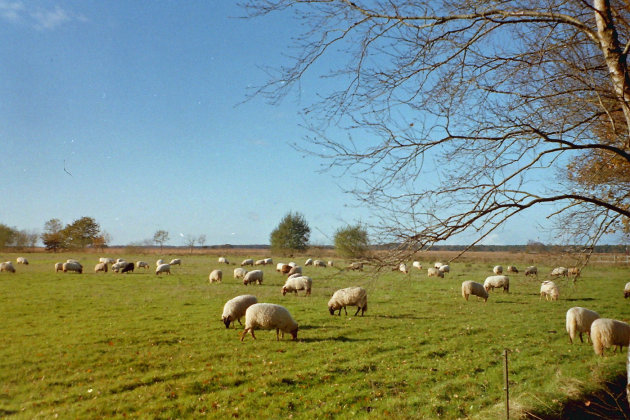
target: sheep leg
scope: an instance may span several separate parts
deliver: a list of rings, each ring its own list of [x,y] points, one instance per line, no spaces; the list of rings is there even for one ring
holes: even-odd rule
[[[347,315],[347,313],[346,306],[343,307],[346,317]]]
[[[277,340],[278,341],[280,341],[279,331],[278,327],[276,330]]]
[[[256,338],[254,334],[254,329],[252,329],[254,328],[250,329],[251,334],[253,338],[253,339],[257,339]]]
[[[583,343],[583,339],[582,332],[580,332],[579,335],[581,343]]]
[[[354,315],[355,316],[357,316],[359,312],[361,309],[361,307],[359,306],[357,306],[357,309]]]
[[[240,342],[241,340],[242,342],[247,334],[248,330],[247,328],[242,331],[244,332],[241,332],[241,338]],[[252,334],[253,336],[253,333]]]

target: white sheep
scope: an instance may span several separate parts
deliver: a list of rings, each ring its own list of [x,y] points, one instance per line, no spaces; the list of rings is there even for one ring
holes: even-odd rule
[[[511,265],[507,267],[507,272],[510,273],[519,273],[519,271],[516,266]]]
[[[304,266],[308,266],[313,265],[313,260],[310,258],[308,258],[305,262]]]
[[[294,262],[289,262],[288,265],[293,268],[294,267],[295,267],[298,265]]]
[[[170,264],[163,263],[163,264],[158,265],[156,268],[155,274],[158,275],[165,273],[169,275],[170,275]]]
[[[593,322],[600,317],[598,313],[594,311],[581,307],[571,307],[566,314],[566,328],[571,344],[572,344],[575,338],[576,334],[579,334],[580,341],[583,343],[582,333],[587,333],[587,336],[590,342],[590,336],[591,326]]]
[[[448,265],[441,265],[443,266],[439,267],[439,271],[443,273],[450,273],[450,266]]]
[[[418,261],[414,261],[412,264],[413,267],[419,269],[417,270],[421,270],[422,268],[422,266],[420,262]]]
[[[473,295],[483,299],[486,303],[488,298],[488,293],[482,284],[472,281],[464,281],[462,284],[462,296],[467,300],[470,295]]]
[[[116,263],[124,263],[127,261],[123,260],[125,259],[119,258],[117,260],[116,258]],[[68,262],[70,261],[69,259]],[[77,260],[72,260],[75,261]]]
[[[363,266],[364,266],[362,262],[352,262],[348,267],[348,269],[352,270],[356,270],[363,271]]]
[[[217,269],[216,269],[212,271],[209,276],[209,282],[212,283],[217,282],[221,282],[222,280],[222,271]]]
[[[541,284],[540,293],[540,300],[544,295],[546,300],[549,300],[550,297],[552,301],[553,300],[558,300],[559,293],[558,286],[552,281],[547,280]]]
[[[328,260],[327,262],[327,266],[329,267],[333,267],[334,265],[334,261],[332,260]]]
[[[120,261],[122,262],[117,262],[113,264],[111,268],[113,272],[117,273],[124,267],[125,267],[127,263],[124,261]]]
[[[76,262],[67,262],[62,264],[62,271],[65,273],[69,271],[77,272],[77,273],[81,274],[83,269],[82,265],[80,263]]]
[[[299,290],[305,290],[305,296],[311,295],[312,281],[311,277],[298,275],[299,276],[292,276],[287,279],[284,285],[281,290],[283,295],[286,295],[287,292],[294,292],[296,295]]]
[[[408,274],[409,272],[407,265],[404,263],[400,263],[397,269],[399,271],[405,274]]]
[[[269,265],[273,264],[273,259],[271,258],[266,258],[265,260],[264,258],[265,264],[265,265]]]
[[[530,266],[526,268],[525,272],[525,276],[534,276],[538,277],[538,271],[536,266]]]
[[[621,350],[623,350],[623,346],[628,346],[630,339],[630,325],[624,322],[612,319],[604,318],[600,318],[593,321],[591,325],[590,335],[593,345],[594,352],[598,355],[603,356],[605,348],[608,348],[614,345]]]
[[[326,266],[327,266],[325,262],[320,260],[314,260],[313,262],[313,266],[316,267],[321,267],[326,268]]]
[[[257,259],[254,263],[254,265],[258,266],[259,265],[266,265],[266,260],[262,259],[258,260]]]
[[[146,262],[142,261],[138,261],[137,260],[136,265],[137,268],[141,268],[141,267],[146,269],[150,269],[150,265]]]
[[[278,272],[282,272],[282,270],[283,266],[288,265],[282,262],[278,262],[280,263],[277,263],[276,267],[276,271]]]
[[[218,263],[221,263],[229,265],[230,264],[228,259],[224,257],[219,257],[218,259]]]
[[[624,298],[626,298],[630,297],[630,282],[629,282],[625,284],[624,291]]]
[[[115,260],[111,258],[104,257],[100,257],[102,258],[99,258],[99,262],[107,264],[114,264],[115,262]]]
[[[427,273],[428,277],[437,277],[444,278],[444,272],[441,271],[437,268],[433,267],[429,267],[427,270]]]
[[[248,307],[258,302],[257,298],[252,295],[240,295],[226,302],[223,309],[222,321],[228,329],[230,324],[237,320],[242,326],[241,319],[245,314]]]
[[[263,271],[261,270],[253,270],[246,273],[243,279],[243,284],[246,285],[256,282],[260,285],[263,281]]]
[[[156,262],[156,267],[160,265],[165,264],[164,260],[162,259],[158,259]]]
[[[257,303],[248,307],[245,314],[246,321],[245,328],[241,334],[241,342],[249,331],[255,340],[254,329],[261,329],[265,330],[276,329],[277,341],[281,339],[279,333],[282,332],[282,338],[285,332],[290,333],[294,341],[297,340],[298,328],[298,324],[292,317],[287,309],[280,305],[268,303]]]
[[[553,277],[561,276],[566,277],[568,276],[568,269],[564,267],[557,267],[553,269],[550,275]]]
[[[78,260],[74,259],[67,259],[66,262],[69,263],[77,263],[81,264],[80,263]]]
[[[503,272],[503,267],[500,265],[498,265],[493,268],[494,275],[501,275]]]
[[[55,263],[55,272],[63,271],[63,263],[59,262]]]
[[[361,287],[350,287],[342,289],[336,291],[328,302],[328,308],[331,315],[334,315],[335,310],[339,310],[338,314],[340,317],[341,309],[343,308],[347,316],[346,306],[357,306],[357,310],[355,316],[361,311],[362,317],[367,309],[367,291]]]
[[[96,264],[94,269],[95,273],[99,272],[101,271],[106,273],[108,270],[108,266],[106,263],[100,262]]]
[[[17,257],[16,261],[18,265],[19,264],[29,265],[27,264],[29,264],[28,260],[24,257]]]
[[[0,272],[6,272],[15,273],[16,271],[13,265],[12,265],[11,261],[8,261],[0,263]]]
[[[440,262],[435,262],[433,266],[434,268],[439,269],[443,264]]]
[[[249,265],[253,266],[254,264],[254,260],[252,259],[246,259],[242,261],[240,265],[243,266]]]
[[[238,267],[234,269],[233,273],[234,279],[243,279],[245,275],[246,275],[248,271],[245,269],[241,267]]]
[[[181,266],[182,261],[180,260],[182,259],[172,259],[169,264],[172,266],[173,265],[179,265]]]
[[[502,275],[497,275],[493,276],[490,276],[485,279],[484,283],[484,287],[486,291],[494,290],[494,288],[503,288],[504,292],[509,292],[509,280],[508,276]]]
[[[297,273],[302,274],[302,267],[298,266],[294,266],[296,267],[292,267],[287,274],[289,276],[290,276]]]

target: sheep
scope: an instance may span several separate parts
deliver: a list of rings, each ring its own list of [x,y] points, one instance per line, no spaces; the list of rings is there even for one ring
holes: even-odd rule
[[[16,261],[18,265],[19,264],[29,265],[27,264],[29,264],[28,260],[24,257],[17,257]]]
[[[433,266],[434,268],[439,269],[443,264],[440,262],[435,262]]]
[[[63,271],[63,263],[59,262],[55,263],[55,272]]]
[[[400,263],[399,266],[394,270],[397,270],[405,274],[408,274],[409,272],[407,265],[404,263]]]
[[[293,267],[287,264],[284,264],[281,268],[280,272],[283,274],[287,274]]]
[[[169,275],[170,275],[170,264],[166,264],[165,263],[158,265],[156,268],[155,274],[158,275],[162,274],[160,273],[165,273]]]
[[[438,270],[443,273],[450,273],[450,266],[448,265],[442,265]]]
[[[263,260],[265,261],[264,263],[265,265],[269,265],[273,264],[273,259],[271,258],[267,258]]]
[[[541,284],[540,293],[540,300],[544,295],[546,300],[549,300],[550,297],[552,301],[553,300],[558,300],[559,292],[557,285],[552,281],[547,280]]]
[[[302,268],[300,266],[296,266],[292,268],[291,269],[287,274],[289,276],[290,276],[297,273],[302,274]]]
[[[422,266],[420,262],[418,261],[414,261],[412,264],[413,267],[419,269],[417,270],[421,270],[422,268]]]
[[[217,282],[221,282],[222,280],[222,271],[217,269],[216,269],[212,271],[209,276],[209,282],[212,283]]]
[[[228,259],[224,257],[219,257],[218,259],[218,263],[222,263],[228,265],[230,264]]]
[[[146,269],[150,269],[150,265],[146,262],[142,261],[138,261],[137,260],[136,265],[137,268],[141,268],[141,267]]]
[[[116,259],[116,263],[122,263],[127,262],[123,259],[121,258],[117,258],[119,259]]]
[[[6,272],[15,273],[16,271],[13,265],[12,265],[11,261],[8,261],[0,263],[0,272]]]
[[[305,262],[304,266],[308,266],[313,265],[313,260],[310,258],[308,258]]]
[[[525,272],[525,276],[529,277],[530,276],[536,276],[537,279],[538,275],[537,266],[530,266],[526,268]]]
[[[349,270],[354,270],[363,271],[363,263],[361,262],[352,262],[348,267]]]
[[[494,275],[501,275],[503,272],[503,267],[500,265],[498,265],[493,268]]]
[[[249,265],[253,266],[254,264],[254,260],[252,259],[246,259],[242,261],[240,265],[243,266]]]
[[[320,260],[314,260],[313,262],[313,266],[316,267],[321,267],[326,268],[327,264]]]
[[[288,265],[293,268],[294,267],[298,265],[294,262],[289,262]]]
[[[550,275],[553,277],[561,276],[566,277],[568,276],[568,269],[564,267],[557,267],[553,269]]]
[[[329,267],[333,267],[334,265],[334,261],[332,260],[328,260],[327,262],[327,266]]]
[[[246,285],[256,282],[260,285],[263,281],[263,271],[261,270],[255,270],[247,272],[243,278],[243,284]]]
[[[312,283],[312,279],[307,276],[303,276],[293,276],[288,278],[285,283],[281,290],[284,297],[287,292],[293,292],[297,295],[298,290],[305,290],[305,295],[307,296],[311,294]]]
[[[81,264],[80,263],[78,260],[74,259],[67,259],[66,262],[69,263],[77,263]]]
[[[573,277],[574,281],[580,276],[581,272],[580,268],[576,267],[570,267],[572,268],[568,268],[567,273],[569,277]]]
[[[106,273],[108,270],[108,266],[106,263],[100,262],[96,264],[94,269],[95,273],[101,271]]]
[[[256,260],[254,263],[254,265],[258,266],[259,265],[266,265],[266,263],[264,259],[260,259],[262,260]]]
[[[126,265],[126,263],[124,262],[117,262],[113,264],[111,268],[113,272],[118,273],[122,267]]]
[[[121,273],[133,272],[136,265],[132,262],[122,262],[120,266],[119,265],[119,270],[115,270],[115,272],[121,271],[119,272]]]
[[[81,264],[77,262],[67,262],[62,264],[62,271],[65,273],[69,271],[78,272],[76,273],[82,274],[82,272],[83,268]]]
[[[179,265],[181,266],[182,261],[180,260],[182,259],[172,259],[169,264],[172,266],[175,265]]]
[[[156,267],[160,265],[165,264],[164,260],[162,259],[158,259],[156,262]]]
[[[252,295],[240,295],[226,302],[223,309],[222,321],[225,325],[227,329],[234,320],[238,321],[242,326],[241,319],[245,314],[248,307],[258,302],[257,298]]]
[[[470,294],[478,297],[484,299],[484,302],[487,302],[488,297],[488,293],[482,284],[472,281],[464,281],[462,284],[462,295],[467,301]]]
[[[277,263],[276,267],[276,271],[278,272],[282,272],[283,267],[287,264],[284,264],[286,263],[281,262]]]
[[[630,325],[624,322],[607,318],[600,318],[593,321],[591,325],[590,334],[594,351],[597,355],[604,356],[604,349],[614,345],[621,350],[623,350],[623,346],[628,346],[630,339]]]
[[[328,308],[331,315],[334,315],[335,310],[339,310],[338,316],[340,316],[342,307],[347,315],[346,306],[357,306],[357,310],[354,315],[357,316],[357,315],[361,309],[361,316],[364,316],[364,313],[367,309],[367,293],[365,289],[358,287],[351,287],[338,290],[334,293],[328,303]]]
[[[254,329],[275,329],[278,342],[280,339],[280,330],[283,338],[285,332],[290,333],[294,341],[297,340],[298,328],[298,324],[292,317],[287,309],[280,305],[268,303],[255,303],[247,308],[245,315],[246,320],[245,324],[245,328],[241,334],[241,340],[242,342],[249,331],[255,340]]]
[[[587,338],[591,341],[590,337],[591,325],[596,319],[600,318],[598,313],[582,307],[571,307],[566,314],[566,328],[570,342],[572,345],[577,332],[579,335],[580,341],[583,343],[582,333],[587,333]]]
[[[444,272],[441,271],[437,268],[433,267],[429,267],[427,271],[428,278],[429,277],[437,277],[444,278]]]
[[[494,290],[494,288],[503,288],[504,292],[509,292],[509,280],[508,276],[502,275],[497,275],[493,276],[490,276],[485,279],[484,283],[484,287],[487,291]]]
[[[510,273],[515,273],[515,274],[519,273],[519,271],[516,266],[511,265],[507,267],[507,272]]]
[[[248,271],[241,267],[238,267],[234,269],[233,273],[234,279],[243,279],[245,275],[246,275]]]
[[[104,257],[100,257],[102,258],[99,258],[99,262],[107,264],[114,264],[115,262],[115,260],[111,258]]]
[[[624,298],[626,298],[630,297],[630,282],[627,282],[624,288]]]

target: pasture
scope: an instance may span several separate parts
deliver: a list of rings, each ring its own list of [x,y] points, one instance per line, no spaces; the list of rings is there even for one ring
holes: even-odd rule
[[[16,254],[2,254],[0,260],[13,260],[17,274],[0,273],[0,416],[6,418],[192,418],[385,418],[504,418],[503,349],[509,349],[511,419],[532,414],[539,417],[559,415],[565,402],[593,392],[625,373],[626,352],[596,357],[590,344],[569,344],[564,324],[566,309],[579,305],[598,311],[601,316],[630,321],[629,301],[622,297],[629,270],[619,267],[588,267],[575,285],[559,279],[560,297],[555,303],[539,299],[540,284],[552,267],[538,264],[540,279],[526,279],[522,273],[510,275],[510,294],[495,290],[486,303],[473,297],[467,302],[461,296],[462,280],[484,281],[495,263],[505,266],[513,262],[503,259],[490,263],[454,262],[445,279],[427,278],[425,269],[434,261],[422,260],[423,271],[413,269],[408,276],[398,272],[352,272],[341,270],[341,260],[332,268],[304,267],[304,274],[313,278],[312,296],[280,294],[285,277],[275,271],[275,263],[289,259],[274,257],[274,266],[264,266],[264,284],[245,286],[231,274],[242,258],[225,255],[237,265],[219,265],[216,255],[178,255],[183,265],[172,267],[172,276],[155,276],[155,259],[176,256],[114,255],[132,261],[142,259],[151,263],[151,271],[136,270],[133,274],[92,273],[97,254],[26,254],[31,265],[15,265]],[[242,327],[226,329],[220,319],[224,302],[240,294],[255,294],[259,301],[283,304],[299,324],[298,341],[276,341],[274,331],[256,331],[257,341],[248,335],[242,343],[238,338]],[[360,284],[369,292],[366,317],[354,316],[355,308],[348,307],[348,316],[330,316],[326,303],[336,289]],[[77,257],[84,265],[84,274],[54,273],[54,262]],[[223,269],[223,283],[209,285],[208,274],[215,268]],[[624,394],[619,399],[628,414]],[[292,259],[302,266],[306,257]]]

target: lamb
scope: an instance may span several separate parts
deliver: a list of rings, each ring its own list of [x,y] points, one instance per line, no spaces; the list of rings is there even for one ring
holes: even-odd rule
[[[511,265],[507,267],[507,272],[510,273],[515,273],[515,274],[519,273],[519,269],[518,271],[517,267]]]
[[[503,288],[504,292],[509,292],[509,280],[508,276],[502,275],[497,275],[493,276],[490,276],[485,279],[484,283],[484,287],[486,291],[494,290],[494,288]]]
[[[462,284],[462,295],[467,301],[470,294],[478,297],[484,299],[484,302],[487,302],[488,297],[488,293],[482,284],[472,281],[464,281]]]
[[[285,332],[290,333],[294,341],[297,340],[298,328],[298,324],[291,316],[288,310],[282,306],[269,303],[257,303],[248,307],[245,314],[246,321],[244,330],[241,335],[242,342],[249,331],[255,340],[254,329],[275,329],[278,342],[280,339],[279,331],[282,331],[282,338]]]
[[[443,273],[450,273],[450,266],[448,265],[443,265],[437,269]]]
[[[222,263],[228,265],[230,264],[227,258],[223,257],[219,257],[218,259],[218,263]]]
[[[246,259],[242,261],[240,265],[243,266],[249,265],[253,266],[254,264],[254,260],[252,259]]]
[[[630,297],[630,282],[627,282],[624,288],[624,298],[626,298]]]
[[[106,273],[108,270],[108,266],[106,263],[100,262],[96,264],[94,269],[95,273],[101,271]]]
[[[172,259],[169,264],[172,266],[173,265],[179,265],[181,266],[182,261],[180,260],[182,259]]]
[[[266,260],[262,259],[260,260],[256,260],[254,263],[254,265],[266,265]]]
[[[536,276],[537,279],[538,275],[537,266],[530,266],[526,268],[525,272],[525,276]]]
[[[367,291],[361,287],[351,287],[342,289],[336,291],[328,302],[328,308],[331,315],[334,315],[335,310],[339,310],[338,316],[340,316],[342,307],[347,315],[346,306],[357,306],[357,310],[355,314],[356,317],[360,310],[362,317],[367,309]]]
[[[263,271],[261,270],[254,270],[247,273],[246,273],[243,279],[243,284],[246,285],[256,282],[260,285],[263,281]]]
[[[238,267],[234,269],[233,273],[234,279],[243,279],[245,275],[246,275],[248,271],[243,268],[239,267]]]
[[[136,265],[137,268],[141,268],[141,267],[146,269],[150,269],[150,265],[146,262],[142,261],[138,261],[137,260]]]
[[[158,265],[156,268],[155,274],[158,275],[162,274],[160,273],[165,273],[169,275],[170,275],[170,264],[163,264],[165,263]]]
[[[352,262],[348,267],[348,269],[352,270],[356,270],[363,271],[363,263],[361,262]]]
[[[550,275],[553,277],[561,276],[566,277],[568,276],[568,269],[564,267],[557,267],[553,269]]]
[[[503,272],[503,267],[499,265],[498,265],[493,268],[494,275],[501,275]]]
[[[580,341],[583,343],[582,333],[587,333],[589,341],[593,341],[590,338],[591,324],[600,317],[598,313],[582,307],[571,307],[566,314],[566,328],[571,343],[572,345],[577,332],[579,335]]]
[[[547,280],[541,284],[540,293],[540,300],[544,295],[546,300],[549,300],[550,297],[552,301],[553,300],[558,300],[559,292],[557,285],[552,281]]]
[[[314,260],[313,262],[313,266],[316,267],[321,267],[326,268],[327,264],[320,260]]]
[[[0,272],[6,272],[15,273],[16,271],[13,265],[12,265],[11,261],[8,261],[0,263]]]
[[[310,258],[308,258],[305,262],[304,266],[308,266],[313,265],[313,260]]]
[[[421,270],[422,268],[422,266],[420,262],[418,261],[414,261],[412,264],[413,267],[418,269]]]
[[[212,271],[209,276],[209,281],[210,283],[219,282],[219,284],[222,280],[222,271],[217,269],[216,269]]]
[[[63,263],[59,262],[55,263],[55,272],[63,271]]]
[[[289,277],[290,276],[297,273],[302,274],[302,268],[300,266],[296,266],[292,268],[291,268],[289,272],[287,273]]]
[[[305,295],[307,296],[311,294],[312,283],[312,279],[307,276],[303,276],[293,276],[288,278],[285,283],[281,290],[284,297],[287,292],[293,292],[297,295],[298,290],[305,290]]]
[[[444,272],[441,271],[437,268],[433,267],[429,267],[427,271],[428,278],[429,277],[437,277],[444,278]]]
[[[623,346],[628,346],[630,339],[630,325],[624,322],[612,319],[604,318],[600,318],[593,321],[591,325],[590,334],[593,345],[594,352],[598,355],[603,356],[605,349],[614,345],[621,350],[623,350]]]
[[[407,265],[404,263],[400,263],[397,269],[398,270],[403,273],[406,274],[410,273],[409,272]]]
[[[18,265],[19,264],[29,265],[27,264],[29,264],[28,260],[24,257],[17,257],[16,261]]]
[[[62,271],[65,273],[69,271],[78,272],[76,273],[82,274],[82,270],[83,268],[81,264],[77,262],[67,262],[62,264]]]
[[[438,270],[445,264],[443,264],[440,262],[434,262],[433,265],[433,267],[438,269]]]
[[[237,320],[241,326],[242,324],[240,319],[244,316],[246,311],[248,307],[258,302],[257,298],[252,295],[240,295],[226,302],[223,309],[222,321],[225,325],[227,329],[233,321]]]

